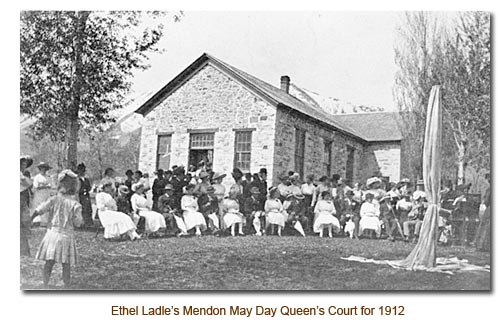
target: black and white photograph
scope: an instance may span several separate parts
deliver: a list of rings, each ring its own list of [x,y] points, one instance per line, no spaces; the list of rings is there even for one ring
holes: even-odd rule
[[[19,12],[20,67],[20,290],[25,291],[90,291],[115,290],[138,291],[448,291],[491,291],[491,123],[491,12],[475,11],[100,11],[24,10]]]

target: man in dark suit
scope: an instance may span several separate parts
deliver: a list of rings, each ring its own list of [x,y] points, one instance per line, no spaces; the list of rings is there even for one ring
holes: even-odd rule
[[[91,185],[90,181],[85,175],[86,171],[86,167],[84,163],[80,163],[77,167],[77,171],[79,183],[80,186],[78,191],[79,201],[82,207],[82,217],[84,221],[83,228],[89,228],[93,226],[92,209],[90,197]]]

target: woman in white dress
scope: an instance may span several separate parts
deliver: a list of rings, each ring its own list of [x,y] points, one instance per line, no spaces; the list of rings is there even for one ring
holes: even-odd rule
[[[195,236],[201,236],[203,231],[207,229],[206,222],[203,214],[199,212],[199,207],[197,198],[193,194],[195,185],[190,184],[185,187],[185,193],[181,199],[181,207],[183,214],[184,222],[188,231],[195,228]]]
[[[376,237],[379,238],[381,233],[381,225],[379,217],[380,214],[379,207],[374,201],[374,197],[373,193],[367,193],[365,196],[365,201],[362,205],[360,209],[360,213],[361,219],[359,225],[359,235],[362,235],[365,230],[370,230],[372,239],[375,233]]]
[[[264,209],[266,213],[266,231],[269,226],[271,227],[271,235],[274,234],[275,227],[277,227],[278,236],[281,236],[282,231],[284,228],[288,215],[284,209],[283,210],[283,205],[279,198],[280,198],[280,193],[277,187],[272,187],[269,191],[269,198],[270,199],[266,200]]]
[[[222,215],[225,227],[231,229],[231,235],[235,237],[235,231],[237,225],[238,227],[238,235],[244,235],[243,230],[243,226],[246,221],[244,215],[240,211],[240,206],[238,200],[238,192],[233,190],[228,193],[229,194],[228,198],[223,199],[222,204]]]
[[[139,182],[132,185],[132,190],[134,193],[131,198],[131,204],[133,212],[136,213],[145,218],[145,232],[147,235],[156,233],[160,230],[166,230],[166,223],[164,217],[159,213],[151,210],[152,206],[152,202],[150,202],[145,198],[144,193],[144,188],[143,184]]]
[[[323,237],[323,233],[325,226],[328,230],[329,238],[333,238],[333,232],[338,233],[340,230],[340,224],[338,219],[334,216],[336,212],[331,192],[327,191],[323,191],[321,195],[321,200],[318,201],[315,207],[314,211],[316,218],[313,225],[313,230],[315,233],[319,233],[319,237]]]
[[[98,212],[99,219],[104,229],[104,238],[107,239],[118,238],[122,235],[127,235],[132,241],[140,238],[136,231],[136,226],[132,220],[127,214],[117,211],[117,205],[112,196],[113,192],[113,184],[110,182],[102,186],[102,191],[96,194],[96,205]]]
[[[47,175],[47,171],[51,169],[51,166],[44,162],[41,162],[38,166],[39,173],[33,178],[33,193],[32,210],[36,209],[39,205],[47,200],[51,196],[56,194],[55,188],[53,188],[51,178]],[[42,215],[34,218],[32,223],[37,223],[43,226],[47,226],[47,215]]]

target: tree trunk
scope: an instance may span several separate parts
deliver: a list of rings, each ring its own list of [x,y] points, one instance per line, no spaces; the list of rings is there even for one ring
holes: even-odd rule
[[[466,151],[465,144],[462,140],[458,145],[458,159],[457,164],[458,168],[457,177],[457,184],[460,185],[465,183],[465,153]]]
[[[83,72],[82,55],[85,36],[85,25],[90,12],[84,11],[80,11],[75,14],[74,22],[75,32],[73,45],[74,55],[72,75],[71,102],[66,114],[66,128],[67,168],[74,170],[76,170],[77,162],[77,149],[79,126],[79,118],[78,120],[81,97],[81,89],[83,81]]]

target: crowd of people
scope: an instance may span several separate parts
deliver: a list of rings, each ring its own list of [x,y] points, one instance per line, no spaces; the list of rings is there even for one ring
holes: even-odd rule
[[[268,187],[267,168],[261,168],[258,173],[246,174],[236,167],[231,173],[233,182],[227,190],[223,182],[226,174],[212,171],[209,164],[201,162],[197,168],[191,167],[187,170],[182,166],[175,166],[168,170],[157,169],[152,184],[148,175],[138,171],[126,170],[124,179],[118,179],[112,167],[105,170],[104,177],[98,183],[92,184],[86,176],[86,166],[80,163],[74,171],[65,170],[58,175],[58,193],[54,192],[54,187],[46,172],[52,168],[44,162],[38,165],[38,173],[32,180],[25,171],[33,162],[28,156],[21,159],[21,216],[21,241],[26,240],[26,231],[33,223],[47,225],[48,231],[37,254],[38,258],[70,264],[74,259],[72,237],[68,236],[62,249],[55,249],[53,244],[75,227],[93,228],[97,220],[104,229],[104,238],[109,239],[127,238],[133,240],[144,238],[172,236],[182,237],[191,235],[240,236],[246,235],[267,236],[284,234],[302,236],[317,234],[321,237],[382,238],[390,240],[414,241],[418,238],[427,205],[423,181],[417,181],[414,186],[407,178],[395,183],[373,176],[364,183],[350,183],[337,174],[317,178],[308,174],[303,182],[298,173],[291,171],[279,177],[280,184]],[[446,183],[441,193],[442,202],[453,198],[456,204],[466,192],[466,186],[458,186],[454,191]],[[446,243],[449,226],[447,219],[451,211],[442,208],[439,225],[441,242]],[[489,191],[481,203],[482,212],[489,212]],[[75,186],[70,186],[64,181],[74,178]],[[48,276],[52,267],[49,263],[46,267]]]

